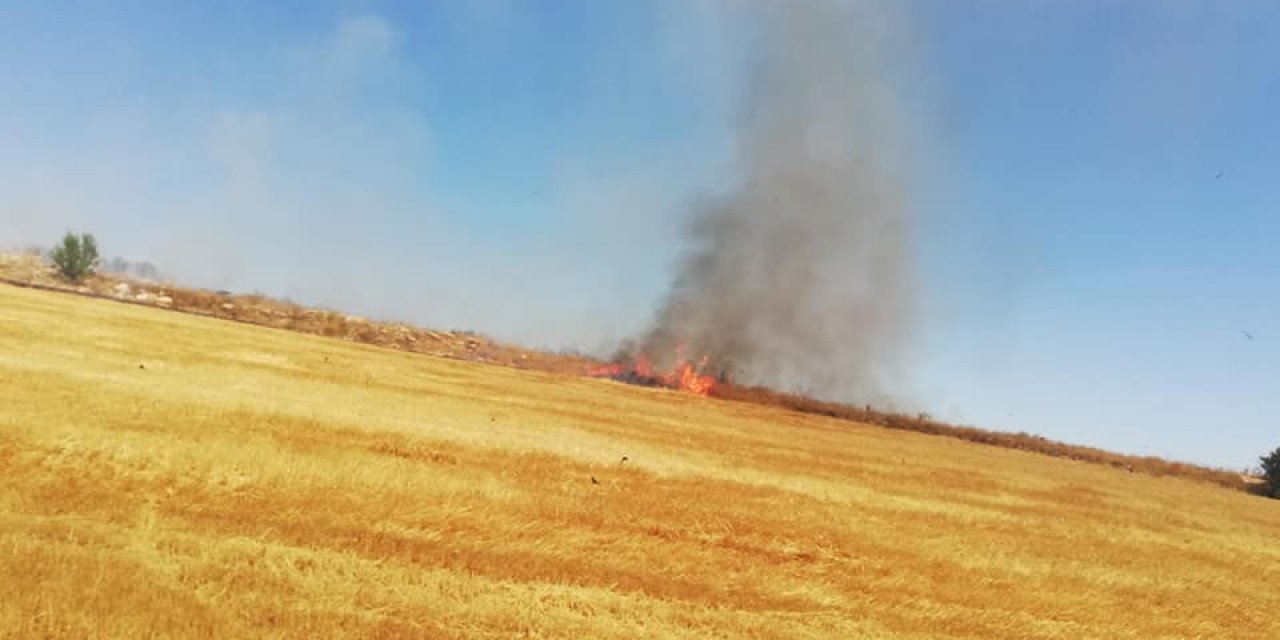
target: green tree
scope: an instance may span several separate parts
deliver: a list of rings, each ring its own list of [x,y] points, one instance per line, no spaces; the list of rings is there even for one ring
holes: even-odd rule
[[[1264,487],[1265,495],[1274,498],[1280,498],[1280,446],[1269,454],[1262,457],[1261,462],[1265,483]]]
[[[68,231],[61,244],[52,251],[52,259],[63,278],[71,282],[76,283],[93,274],[99,262],[98,250],[95,238],[90,234],[83,234],[77,235]]]

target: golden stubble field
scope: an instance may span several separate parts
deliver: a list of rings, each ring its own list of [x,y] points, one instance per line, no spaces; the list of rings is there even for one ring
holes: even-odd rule
[[[592,638],[1280,638],[1280,503],[1179,479],[1151,477],[1048,457],[656,390],[436,359],[333,340],[64,295],[0,286],[0,637],[136,638],[523,637]]]

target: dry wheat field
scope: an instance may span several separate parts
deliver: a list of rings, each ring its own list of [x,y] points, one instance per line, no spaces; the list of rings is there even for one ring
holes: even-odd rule
[[[1043,456],[664,391],[420,356],[329,339],[54,293],[0,288],[0,638],[740,638],[1280,638],[1280,503],[1175,478],[1156,478]]]

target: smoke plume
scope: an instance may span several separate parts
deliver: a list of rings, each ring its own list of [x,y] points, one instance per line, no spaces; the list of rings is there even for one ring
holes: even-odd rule
[[[762,19],[760,55],[746,100],[737,146],[739,177],[732,192],[694,205],[686,232],[689,246],[651,329],[630,348],[658,358],[668,357],[682,344],[688,357],[707,355],[715,370],[740,382],[761,384],[843,400],[880,392],[881,379],[902,343],[912,301],[910,218],[905,180],[903,111],[897,103],[893,67],[899,60],[901,34],[893,15],[832,2],[805,1],[771,4]]]

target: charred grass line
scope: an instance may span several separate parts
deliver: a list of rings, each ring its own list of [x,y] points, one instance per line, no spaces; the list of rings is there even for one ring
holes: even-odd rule
[[[723,399],[753,404],[779,407],[799,412],[901,430],[953,438],[981,444],[1024,451],[1136,471],[1150,475],[1183,477],[1239,490],[1247,488],[1236,472],[1167,460],[1158,457],[1125,455],[1084,446],[1064,443],[1029,434],[999,432],[970,427],[956,426],[921,417],[865,409],[843,404],[822,401],[801,395],[784,393],[760,387],[744,387],[727,385],[716,388],[712,395]]]

